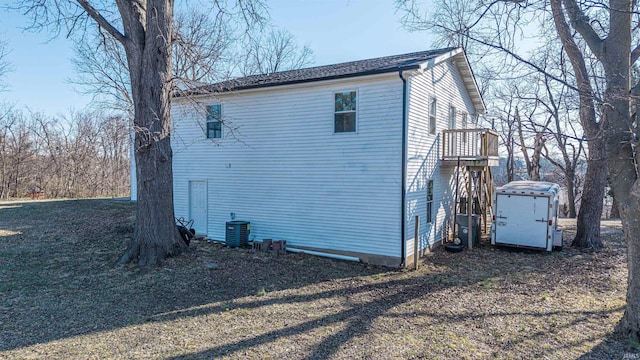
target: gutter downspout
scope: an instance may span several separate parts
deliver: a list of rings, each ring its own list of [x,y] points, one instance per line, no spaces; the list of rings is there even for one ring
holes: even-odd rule
[[[407,154],[407,131],[408,127],[407,110],[407,81],[403,76],[403,70],[399,69],[399,76],[403,83],[402,110],[402,159],[401,166],[402,164],[401,185],[401,257],[401,261],[399,267],[401,268],[405,266],[406,250],[406,241],[405,237],[406,231],[405,227],[406,221],[406,188],[407,168],[406,164]]]

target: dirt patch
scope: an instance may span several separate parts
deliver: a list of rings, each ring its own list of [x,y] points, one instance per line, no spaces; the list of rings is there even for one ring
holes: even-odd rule
[[[640,351],[612,334],[624,310],[626,289],[626,252],[619,223],[604,224],[605,249],[596,253],[582,252],[567,246],[573,230],[570,222],[563,222],[566,243],[563,251],[551,253],[492,248],[487,243],[458,255],[439,250],[424,258],[419,271],[395,270],[299,254],[275,255],[231,249],[202,241],[194,242],[187,253],[156,268],[118,267],[114,265],[131,235],[134,205],[126,202],[106,200],[0,203],[0,358],[137,358],[174,359],[209,358],[250,359],[280,358],[297,359],[487,358],[614,359],[640,357]]]

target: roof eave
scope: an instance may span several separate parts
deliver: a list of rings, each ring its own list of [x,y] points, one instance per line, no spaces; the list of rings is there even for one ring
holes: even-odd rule
[[[461,52],[455,55],[455,63],[462,77],[470,97],[478,114],[484,114],[486,111],[486,107],[484,101],[482,97],[472,69],[468,60],[465,53],[461,51]]]
[[[255,84],[244,86],[231,87],[227,89],[215,90],[209,90],[205,88],[202,88],[184,91],[174,94],[174,98],[186,97],[187,96],[197,95],[218,94],[244,90],[266,88],[316,82],[331,80],[353,78],[357,77],[390,73],[394,73],[399,71],[418,70],[421,68],[421,64],[413,64],[411,65],[394,67],[392,68],[380,69],[372,70],[349,74],[344,74],[307,79],[285,81],[275,84]]]
[[[457,48],[443,53],[428,60],[420,64],[420,69],[424,71],[426,69],[431,68],[438,64],[463,52],[462,48]]]
[[[420,68],[423,71],[450,59],[455,60],[454,63],[461,75],[466,89],[469,94],[475,110],[479,114],[484,114],[486,111],[486,107],[481,95],[474,75],[467,58],[462,48],[457,48],[447,52],[421,63]]]

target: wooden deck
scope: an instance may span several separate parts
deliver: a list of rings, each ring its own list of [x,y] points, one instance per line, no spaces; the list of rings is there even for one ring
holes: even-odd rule
[[[498,145],[499,136],[497,132],[487,129],[456,129],[452,130],[443,130],[442,166],[488,167],[498,166],[499,162]]]

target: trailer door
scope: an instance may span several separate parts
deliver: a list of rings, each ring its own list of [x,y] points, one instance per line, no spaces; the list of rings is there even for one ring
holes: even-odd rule
[[[501,194],[497,197],[496,226],[495,231],[496,243],[542,248],[547,248],[547,236],[549,209],[549,197],[524,196]]]

